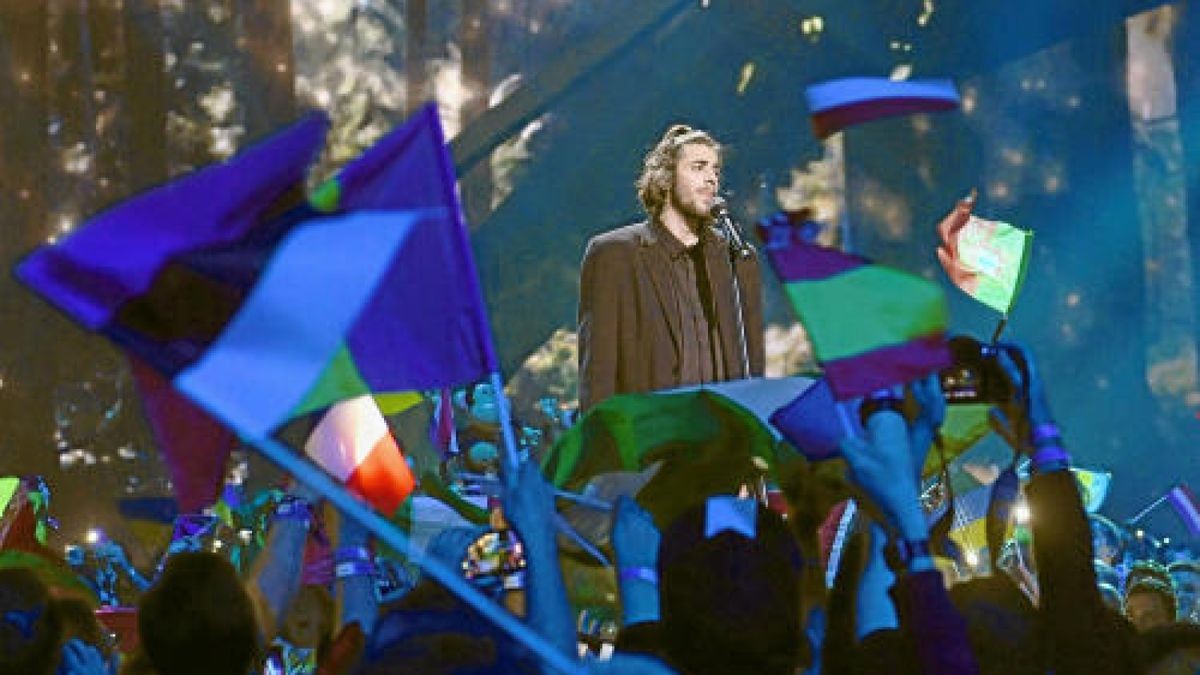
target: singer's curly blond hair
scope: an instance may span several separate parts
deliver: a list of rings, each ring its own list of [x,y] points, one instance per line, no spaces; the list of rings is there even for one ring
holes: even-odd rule
[[[657,219],[665,204],[667,197],[674,183],[676,166],[683,146],[691,144],[701,144],[712,148],[720,154],[723,147],[708,132],[682,124],[674,124],[666,131],[654,148],[644,156],[642,172],[636,182],[639,199],[648,215]]]

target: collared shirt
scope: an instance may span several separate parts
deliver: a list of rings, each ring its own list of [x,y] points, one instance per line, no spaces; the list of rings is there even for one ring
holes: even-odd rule
[[[670,276],[673,288],[674,308],[678,315],[681,329],[678,380],[680,386],[720,381],[725,379],[720,337],[714,309],[713,292],[706,261],[706,249],[718,241],[707,232],[701,232],[699,241],[691,246],[685,246],[659,222],[655,222],[661,244],[665,248],[670,265]]]

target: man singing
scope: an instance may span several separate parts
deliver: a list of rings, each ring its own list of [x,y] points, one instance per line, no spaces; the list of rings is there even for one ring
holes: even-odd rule
[[[579,329],[580,411],[585,411],[614,394],[648,391],[762,375],[764,366],[761,285],[757,260],[751,249],[739,257],[710,214],[720,187],[721,147],[707,132],[684,125],[673,125],[645,157],[636,188],[649,220],[602,233],[589,241],[582,265],[578,314]]]

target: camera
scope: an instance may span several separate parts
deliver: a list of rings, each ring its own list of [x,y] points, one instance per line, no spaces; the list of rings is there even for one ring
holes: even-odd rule
[[[469,579],[492,576],[508,576],[522,571],[525,567],[525,562],[522,544],[511,529],[503,531],[491,531],[484,534],[468,547],[466,557],[462,565],[464,576]]]
[[[1006,402],[1014,398],[1016,386],[999,362],[999,355],[1002,349],[1021,370],[1025,370],[1023,358],[1019,351],[1007,345],[982,343],[970,336],[960,335],[949,339],[949,347],[952,357],[952,365],[938,372],[944,398],[948,404],[968,404],[972,403],[991,404]]]

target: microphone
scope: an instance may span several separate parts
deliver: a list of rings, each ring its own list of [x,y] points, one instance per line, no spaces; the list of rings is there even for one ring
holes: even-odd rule
[[[727,203],[724,198],[718,195],[714,198],[714,202],[709,212],[717,227],[721,231],[729,245],[731,252],[740,258],[748,258],[753,255],[753,249],[745,240],[739,228],[730,216]]]

